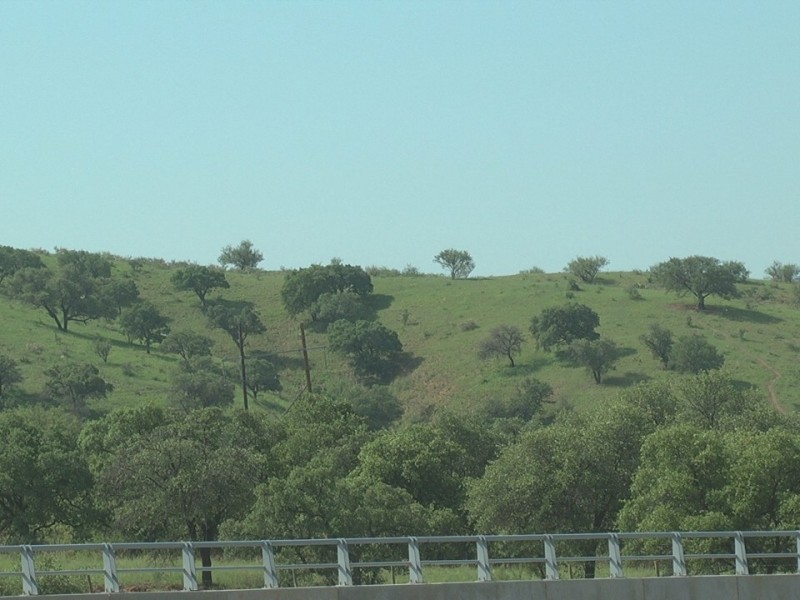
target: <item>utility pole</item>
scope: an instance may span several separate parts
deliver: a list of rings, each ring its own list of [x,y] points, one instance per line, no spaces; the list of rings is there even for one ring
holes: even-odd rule
[[[306,379],[306,386],[308,393],[312,393],[312,389],[311,380],[309,359],[308,354],[305,335],[304,326],[301,321],[300,326],[301,343],[304,362],[305,375]]]

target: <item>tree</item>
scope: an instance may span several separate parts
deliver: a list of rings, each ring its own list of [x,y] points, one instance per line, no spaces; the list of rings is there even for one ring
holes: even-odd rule
[[[466,506],[474,529],[503,534],[534,532],[604,532],[614,530],[617,515],[628,496],[630,483],[638,465],[639,449],[643,437],[651,430],[641,414],[617,402],[597,409],[586,417],[572,416],[546,427],[526,429],[519,439],[502,449],[497,459],[489,463],[483,476],[468,481]],[[573,551],[575,556],[595,555],[596,542],[574,543]],[[594,561],[585,563],[584,568],[589,578],[594,574]]]
[[[222,372],[206,357],[197,357],[180,364],[172,376],[170,387],[170,404],[187,412],[196,409],[227,406],[233,404],[234,394],[234,386]]]
[[[528,422],[541,411],[544,403],[548,402],[554,391],[549,384],[532,377],[526,377],[519,385],[513,395],[505,399],[491,399],[486,410],[487,415],[490,419],[507,418],[517,418]]]
[[[22,376],[15,360],[8,356],[0,354],[0,398],[16,384],[22,381]]]
[[[213,344],[213,340],[207,336],[191,331],[172,331],[166,337],[161,344],[161,350],[167,352],[180,355],[186,363],[195,357],[210,356]]]
[[[363,299],[373,292],[371,277],[360,267],[335,262],[325,266],[316,264],[306,268],[298,269],[287,272],[281,290],[281,298],[287,311],[293,316],[309,311],[312,320],[317,320],[317,312],[321,307],[317,304],[323,295],[350,292]]]
[[[176,271],[171,277],[171,281],[173,285],[177,290],[194,292],[200,300],[202,306],[206,307],[206,296],[213,289],[219,288],[226,289],[230,287],[223,271],[219,269],[206,266],[193,265]]]
[[[107,302],[115,308],[117,315],[121,314],[123,308],[130,306],[136,302],[139,298],[139,291],[135,282],[131,279],[120,279],[113,278],[104,280],[99,287],[98,292],[104,299]]]
[[[342,319],[353,321],[366,318],[368,313],[368,309],[364,302],[363,297],[351,291],[347,290],[342,292],[326,293],[322,293],[311,310],[315,317],[315,321],[326,324]]]
[[[0,245],[0,284],[2,284],[3,280],[14,275],[18,271],[25,268],[44,268],[44,264],[39,256],[33,252],[26,250],[17,249],[7,246]]]
[[[719,353],[717,349],[702,336],[697,335],[681,336],[672,348],[671,358],[672,368],[682,373],[696,373],[718,369],[723,366],[725,359],[723,355]]]
[[[237,246],[228,245],[223,248],[218,260],[222,266],[232,265],[236,268],[242,271],[257,268],[258,264],[263,261],[263,255],[260,251],[253,249],[253,243],[249,240],[244,240]]]
[[[215,327],[221,328],[228,333],[239,351],[241,382],[243,397],[244,409],[248,411],[248,385],[246,365],[246,355],[245,348],[248,337],[252,334],[263,333],[266,329],[257,312],[247,305],[241,308],[219,304],[211,307],[208,313],[211,324]]]
[[[470,254],[466,251],[451,248],[439,252],[434,258],[434,262],[438,263],[441,267],[449,271],[451,279],[462,278],[467,278],[474,269],[475,264]]]
[[[96,355],[101,358],[104,364],[107,363],[110,354],[113,347],[110,341],[106,339],[99,336],[96,336],[93,342],[93,349]]]
[[[151,345],[162,341],[169,332],[168,319],[160,313],[157,307],[149,302],[141,302],[123,310],[119,320],[121,330],[131,339],[137,339],[144,343],[147,354],[150,354]]]
[[[93,319],[116,316],[116,307],[101,290],[106,279],[94,275],[95,269],[90,265],[84,265],[80,262],[71,263],[68,259],[56,273],[46,268],[24,268],[16,272],[9,284],[9,295],[21,301],[44,309],[56,324],[59,330],[68,331],[70,321],[85,322]]]
[[[402,350],[402,345],[396,332],[389,329],[379,323],[361,320],[354,322],[339,320],[329,326],[328,331],[330,347],[334,351],[347,357],[351,365],[359,375],[369,380],[385,380],[391,378],[399,368],[399,361]]]
[[[387,428],[403,416],[403,408],[396,396],[392,394],[388,387],[383,385],[377,385],[370,387],[355,386],[347,395],[355,414],[363,418],[371,432]]]
[[[725,422],[735,421],[741,415],[751,412],[753,401],[752,397],[745,391],[737,389],[730,377],[718,371],[712,371],[699,373],[680,382],[676,387],[676,393],[683,420],[707,429],[711,429],[719,427]],[[748,426],[753,427],[756,420],[751,420]]]
[[[640,340],[651,352],[654,358],[660,360],[664,369],[668,367],[670,355],[673,344],[672,332],[669,330],[660,326],[659,324],[654,323],[650,325],[648,332],[640,336]]]
[[[97,517],[92,501],[92,479],[86,462],[77,444],[80,427],[78,420],[63,411],[38,407],[26,407],[0,411],[0,480],[0,533],[5,544],[28,544],[40,542],[47,533],[68,526],[76,537],[81,537]],[[64,536],[63,528],[59,533]]]
[[[505,356],[510,362],[510,366],[514,368],[515,364],[513,356],[521,352],[521,346],[524,340],[522,332],[518,327],[510,325],[500,325],[492,330],[487,338],[481,341],[479,345],[478,353],[479,359],[486,360],[496,356]]]
[[[596,384],[601,384],[603,375],[609,371],[614,369],[616,361],[619,359],[619,350],[616,344],[610,340],[600,338],[593,340],[581,339],[577,339],[572,342],[569,347],[569,352],[572,359],[580,365],[585,367],[592,375]]]
[[[674,258],[651,267],[651,277],[668,291],[674,292],[680,295],[690,294],[696,298],[698,310],[705,310],[705,299],[712,294],[727,299],[738,296],[736,283],[747,279],[747,271],[742,263],[733,261],[723,263],[715,258],[694,255],[684,259]]]
[[[777,261],[774,261],[771,266],[766,269],[766,272],[772,280],[777,282],[792,283],[800,276],[800,266],[793,264],[783,264]]]
[[[578,257],[569,262],[564,270],[570,273],[585,283],[593,283],[601,269],[609,264],[608,258],[600,256],[592,257]]]
[[[110,456],[95,458],[99,494],[105,501],[112,516],[113,529],[125,535],[150,541],[157,540],[186,539],[196,541],[213,541],[218,539],[219,529],[224,520],[241,517],[253,502],[253,491],[258,474],[260,457],[240,442],[241,426],[237,419],[215,407],[182,414],[163,413],[166,419],[149,431],[135,432],[122,438],[119,444],[111,449]],[[202,579],[205,589],[213,585],[211,548],[200,548],[199,552],[203,569]],[[119,418],[117,412],[105,418],[112,421]]]
[[[272,362],[263,358],[251,358],[247,360],[247,386],[255,401],[258,395],[262,391],[279,391],[282,389],[277,368]]]
[[[97,368],[89,363],[70,363],[61,365],[57,365],[45,371],[47,379],[45,386],[48,393],[53,399],[66,401],[75,415],[79,416],[85,412],[87,399],[103,399],[113,390],[113,386],[101,377]]]
[[[567,345],[576,339],[594,340],[600,336],[594,330],[600,325],[599,315],[586,305],[575,303],[569,303],[562,306],[544,309],[540,315],[532,318],[530,328],[530,332],[536,340],[539,347],[546,351],[556,346]]]

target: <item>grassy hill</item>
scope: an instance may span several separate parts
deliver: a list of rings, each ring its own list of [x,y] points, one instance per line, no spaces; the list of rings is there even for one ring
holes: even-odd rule
[[[472,410],[491,398],[510,394],[525,376],[534,376],[554,386],[555,400],[580,408],[612,396],[639,381],[677,376],[662,369],[638,339],[652,322],[670,329],[676,337],[701,333],[726,356],[725,369],[738,380],[756,385],[781,408],[793,411],[800,406],[800,314],[790,285],[755,280],[740,286],[742,298],[729,301],[709,297],[708,311],[696,312],[690,298],[679,298],[649,286],[646,273],[602,273],[595,283],[572,291],[568,274],[531,274],[454,281],[442,276],[375,276],[372,303],[381,322],[397,331],[415,367],[390,385],[404,404],[407,418],[419,418],[444,405],[460,410]],[[0,297],[0,352],[16,359],[25,378],[17,393],[33,399],[42,392],[47,367],[69,360],[94,363],[115,389],[108,399],[91,404],[99,412],[147,401],[166,402],[170,374],[179,358],[155,350],[149,356],[141,346],[129,344],[113,322],[74,323],[68,333],[59,332],[45,312]],[[615,341],[626,353],[600,386],[583,370],[560,362],[554,355],[537,350],[529,335],[514,369],[501,359],[485,362],[477,359],[477,344],[498,324],[516,325],[526,332],[531,318],[545,308],[572,300],[586,304],[600,315],[599,334]],[[279,299],[284,273],[258,271],[249,273],[227,272],[231,288],[210,296],[253,302],[268,329],[265,334],[252,337],[249,348],[276,351],[282,358],[282,393],[260,396],[258,405],[267,410],[282,410],[302,391],[305,379],[300,358],[299,323],[288,316]],[[172,329],[190,329],[205,333],[215,339],[214,356],[225,364],[235,379],[237,364],[235,345],[222,331],[210,329],[195,295],[174,290],[169,277],[181,265],[149,260],[135,271],[126,259],[114,259],[115,276],[134,278],[144,299],[154,302],[171,320]],[[353,378],[347,365],[327,349],[325,334],[308,330],[313,385],[333,387]],[[114,346],[106,364],[92,351],[95,338],[110,340]]]

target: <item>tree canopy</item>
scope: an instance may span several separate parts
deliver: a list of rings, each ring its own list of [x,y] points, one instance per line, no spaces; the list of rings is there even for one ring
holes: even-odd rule
[[[177,270],[171,277],[171,281],[176,289],[184,291],[191,291],[195,293],[199,299],[204,308],[206,305],[206,296],[213,289],[218,288],[222,288],[226,289],[230,287],[223,271],[218,268],[214,268],[206,266],[192,265],[185,268]]]
[[[577,257],[568,263],[564,270],[570,273],[585,283],[593,283],[596,277],[602,268],[609,264],[608,258],[600,256],[592,257]]]
[[[747,271],[742,263],[733,261],[722,262],[715,258],[695,255],[683,259],[673,258],[651,267],[650,272],[653,279],[667,290],[682,295],[690,294],[697,299],[697,310],[705,310],[705,299],[712,294],[726,299],[735,297],[739,294],[735,284],[747,280]]]
[[[577,339],[593,340],[600,336],[594,331],[600,324],[599,315],[586,305],[575,303],[568,303],[562,306],[546,308],[540,314],[531,319],[530,331],[540,348],[547,351],[557,346],[566,345]]]
[[[396,374],[399,368],[399,361],[403,346],[396,332],[377,322],[360,320],[355,322],[351,322],[344,320],[338,320],[331,325],[328,330],[329,340],[331,349],[347,357],[357,374],[369,380],[387,380]]]
[[[475,263],[469,252],[452,248],[440,251],[434,258],[434,262],[438,263],[441,267],[450,272],[451,279],[464,278],[468,277],[475,267]]]
[[[223,248],[219,257],[219,263],[223,266],[231,265],[242,271],[249,269],[255,269],[259,263],[263,261],[263,254],[253,247],[253,243],[249,240],[244,240],[237,246],[228,245]]]
[[[288,313],[293,316],[308,311],[312,320],[317,320],[318,313],[323,307],[318,303],[323,295],[330,294],[351,293],[363,299],[373,292],[373,286],[370,276],[360,267],[335,262],[328,265],[321,265],[315,264],[308,267],[287,272],[281,290],[281,298]]]
[[[153,343],[160,343],[169,333],[168,319],[160,313],[157,307],[152,302],[139,302],[123,310],[119,320],[121,330],[131,339],[139,340],[144,344],[147,354],[149,354]]]
[[[497,356],[502,356],[508,359],[511,367],[515,367],[514,355],[520,353],[522,344],[524,341],[524,336],[522,332],[518,327],[511,325],[500,325],[492,330],[487,338],[483,339],[479,344],[478,353],[479,358],[485,360]]]

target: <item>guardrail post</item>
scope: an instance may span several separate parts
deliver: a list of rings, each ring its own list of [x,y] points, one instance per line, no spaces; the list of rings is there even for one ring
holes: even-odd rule
[[[478,581],[491,581],[492,579],[490,564],[489,559],[488,542],[485,536],[479,536],[476,544]]]
[[[409,577],[410,583],[422,583],[424,582],[419,545],[418,541],[416,537],[409,537],[408,547],[409,565]]]
[[[264,588],[275,588],[279,587],[278,576],[276,566],[273,545],[268,541],[261,541],[262,561],[264,572]]]
[[[182,548],[183,574],[183,587],[184,591],[198,591],[198,586],[196,567],[195,554],[193,545],[188,542],[184,542]]]
[[[120,586],[117,573],[115,554],[113,547],[108,543],[104,543],[102,552],[103,558],[104,591],[107,593],[116,593],[120,591]]]
[[[737,575],[749,575],[749,571],[744,538],[742,531],[737,531],[734,536],[735,558],[735,571]]]
[[[555,545],[553,536],[548,534],[544,539],[545,565],[545,575],[547,580],[559,580],[559,573],[557,561]]]
[[[608,541],[609,555],[609,561],[610,577],[615,578],[619,578],[623,577],[623,569],[619,536],[615,533],[610,533]]]
[[[796,572],[800,574],[800,531],[796,531],[798,532],[795,532],[796,544],[796,557],[797,563]]]
[[[672,551],[673,573],[674,576],[687,576],[687,571],[681,534],[677,532],[672,532]]]
[[[337,542],[338,582],[338,585],[343,586],[353,586],[352,574],[347,541],[343,538],[339,538]]]
[[[35,561],[33,549],[30,545],[21,546],[21,561],[22,579],[23,595],[38,595],[39,593],[35,570]]]

